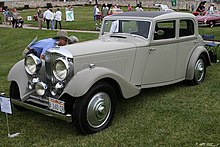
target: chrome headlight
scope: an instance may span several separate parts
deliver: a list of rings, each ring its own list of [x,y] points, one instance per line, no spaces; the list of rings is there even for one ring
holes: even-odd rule
[[[46,93],[47,85],[46,84],[42,82],[38,82],[38,84],[37,82],[35,88],[37,95],[42,96]]]
[[[53,73],[56,78],[57,79],[61,81],[66,79],[68,75],[70,67],[67,60],[66,60],[62,58],[59,58],[55,60],[54,64]]]
[[[25,65],[25,69],[28,74],[32,75],[36,73],[41,67],[42,62],[41,59],[34,55],[30,54],[26,56],[25,59],[24,63]]]

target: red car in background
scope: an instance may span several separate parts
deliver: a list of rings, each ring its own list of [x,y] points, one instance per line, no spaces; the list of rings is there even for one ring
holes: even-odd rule
[[[220,24],[220,11],[215,11],[214,14],[209,14],[208,12],[204,15],[198,15],[197,14],[196,19],[198,22],[199,26],[208,26],[212,27],[216,25]]]

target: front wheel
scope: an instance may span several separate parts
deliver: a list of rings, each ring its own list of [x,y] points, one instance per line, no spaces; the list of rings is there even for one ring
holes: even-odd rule
[[[18,100],[21,100],[20,95],[19,88],[16,82],[11,82],[10,87],[10,98]],[[28,110],[24,108],[14,104],[13,105],[17,110],[21,111],[25,111]]]
[[[192,80],[192,84],[195,85],[202,83],[204,81],[206,72],[206,59],[204,55],[200,55],[196,62],[195,66],[194,67],[194,76]]]
[[[109,84],[105,82],[100,82],[96,84],[84,95],[84,96],[77,99],[76,100],[74,104],[73,111],[73,121],[77,130],[84,134],[90,134],[98,132],[103,130],[108,127],[111,122],[112,121],[115,110],[116,100],[116,96],[114,88]]]

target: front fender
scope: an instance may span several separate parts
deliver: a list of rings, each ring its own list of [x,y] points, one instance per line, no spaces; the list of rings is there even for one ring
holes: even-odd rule
[[[94,84],[98,81],[105,78],[110,78],[116,81],[119,85],[121,89],[123,97],[125,98],[129,98],[132,97],[136,95],[140,92],[140,88],[137,87],[123,78],[121,75],[111,70],[101,67],[96,67],[92,68],[88,68],[81,71],[77,72],[69,82],[63,92],[63,93],[67,93],[74,97],[79,97],[85,94],[92,86]]]
[[[20,97],[22,100],[25,96],[25,94],[27,95],[30,91],[27,86],[28,80],[28,76],[24,68],[24,60],[25,59],[21,60],[14,65],[9,72],[7,79],[7,80],[11,82],[14,81],[18,84],[20,93]]]
[[[211,63],[208,51],[207,50],[204,46],[198,46],[193,52],[191,55],[190,59],[188,63],[186,74],[186,80],[192,80],[194,76],[194,67],[198,58],[201,54],[204,54],[206,58],[207,63],[206,64],[207,66],[211,66]]]

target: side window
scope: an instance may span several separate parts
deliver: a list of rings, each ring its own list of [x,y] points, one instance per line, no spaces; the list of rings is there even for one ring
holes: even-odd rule
[[[121,26],[122,26],[120,30],[122,30],[119,32],[126,33],[134,34],[142,36],[146,38],[148,38],[149,30],[150,26],[150,22],[144,21],[121,21]]]
[[[192,20],[180,20],[179,34],[181,38],[182,37],[187,36],[194,35],[194,24]]]
[[[155,27],[154,40],[158,40],[165,39],[175,38],[175,21],[165,21],[161,22],[157,22]]]
[[[126,33],[128,33],[137,32],[138,30],[136,23],[136,21],[121,21],[121,32]]]

